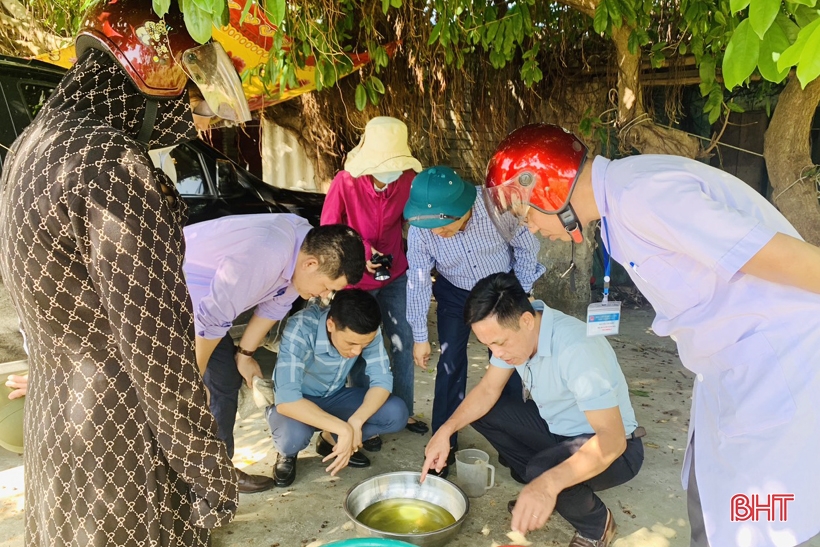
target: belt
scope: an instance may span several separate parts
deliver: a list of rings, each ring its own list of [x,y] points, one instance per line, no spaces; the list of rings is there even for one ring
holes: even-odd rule
[[[627,436],[627,439],[630,440],[638,439],[644,437],[647,433],[644,427],[640,426],[637,426],[633,432],[633,433]]]

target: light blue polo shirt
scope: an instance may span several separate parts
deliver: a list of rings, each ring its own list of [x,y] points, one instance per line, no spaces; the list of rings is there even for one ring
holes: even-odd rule
[[[587,337],[585,324],[579,320],[547,307],[543,301],[533,301],[532,306],[542,314],[537,352],[526,364],[511,366],[495,357],[491,358],[491,365],[506,369],[515,368],[552,433],[569,437],[595,433],[583,412],[619,407],[626,434],[630,435],[638,425],[629,397],[628,387],[613,350],[605,337]]]

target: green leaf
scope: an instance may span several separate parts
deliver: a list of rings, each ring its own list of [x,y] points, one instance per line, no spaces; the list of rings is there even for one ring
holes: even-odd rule
[[[807,6],[811,8],[815,6],[817,4],[817,0],[787,0],[787,5],[788,3],[795,4],[801,4]]]
[[[782,52],[777,61],[777,67],[779,71],[786,69],[798,64],[801,59],[803,51],[808,39],[817,28],[820,28],[820,19],[816,20],[807,26],[802,28],[798,34],[797,38],[792,45]]]
[[[356,88],[355,95],[355,103],[356,107],[359,111],[363,111],[367,105],[367,92],[363,84],[359,83]]]
[[[638,41],[638,37],[637,33],[634,29],[630,34],[628,40],[628,49],[631,56],[636,54],[639,46]],[[680,45],[683,46],[683,44]]]
[[[679,52],[681,55],[685,55],[687,52],[687,47],[686,43],[681,42],[679,46]]]
[[[721,109],[719,108],[715,108],[710,111],[709,110],[708,119],[710,124],[714,124],[719,118],[721,114]]]
[[[170,0],[152,0],[152,4],[154,12],[160,17],[164,17],[168,11],[170,6]]]
[[[820,27],[816,27],[807,40],[798,64],[796,73],[803,89],[820,75]]]
[[[371,76],[370,81],[373,87],[378,93],[383,94],[385,93],[385,87],[383,83],[379,78],[375,76]]]
[[[372,86],[366,84],[365,87],[369,100],[373,105],[377,105],[379,102],[380,96]]]
[[[780,0],[751,0],[749,12],[749,20],[752,27],[761,40],[766,32],[772,24],[780,9],[781,4]]]
[[[740,113],[746,112],[745,111],[745,109],[741,106],[735,102],[730,102],[726,104],[726,105],[729,110],[733,112]]]
[[[784,33],[788,40],[789,44],[792,44],[797,39],[800,29],[789,17],[782,13],[779,13],[775,20],[775,24],[779,26]]]
[[[246,1],[245,5],[241,13],[239,21],[240,25],[243,23],[249,12],[250,8],[253,4],[254,3],[250,1]]]
[[[605,32],[607,28],[609,20],[608,12],[606,6],[606,2],[602,0],[599,4],[595,12],[593,23],[593,27],[596,33],[600,34]]]
[[[705,97],[709,95],[712,90],[715,86],[716,61],[714,57],[710,56],[705,56],[701,61],[699,68],[699,73],[701,80],[700,89],[701,95]]]
[[[430,46],[438,40],[441,30],[441,23],[437,22],[433,28],[430,36],[426,45]]]
[[[738,12],[742,10],[748,6],[751,0],[730,0],[730,8],[732,13]]]
[[[390,0],[382,0],[381,5],[382,3],[382,13],[386,15],[389,9],[390,5]],[[363,108],[362,108],[358,110],[363,110]]]
[[[205,43],[211,38],[213,26],[210,13],[204,11],[194,2],[185,2],[184,20],[186,28],[188,32],[194,40],[201,44]]]
[[[277,27],[280,27],[285,18],[286,10],[286,0],[267,0],[265,4],[270,22]],[[250,2],[250,0],[246,0],[246,2]]]
[[[618,0],[603,0],[602,3],[606,3],[608,13],[613,23],[614,24],[621,23],[622,17],[622,10]]]
[[[500,22],[496,21],[491,22],[486,28],[486,39],[488,44],[492,43],[497,35],[500,27]]]
[[[402,5],[402,0],[390,0],[390,5],[394,8],[400,8]]]
[[[714,14],[714,18],[717,23],[723,26],[725,26],[727,21],[725,17],[722,12],[718,11],[717,10]]]
[[[734,31],[725,51],[722,68],[726,88],[730,90],[739,85],[751,75],[758,63],[760,44],[760,40],[749,23],[749,19],[744,19]]]
[[[799,26],[803,28],[820,17],[820,11],[815,9],[810,8],[804,5],[799,5],[794,13],[796,22]]]
[[[790,46],[790,42],[781,25],[776,21],[766,33],[760,45],[760,53],[758,61],[758,67],[761,74],[764,79],[777,83],[781,82],[785,78],[789,71],[789,67],[779,71],[776,59]]]

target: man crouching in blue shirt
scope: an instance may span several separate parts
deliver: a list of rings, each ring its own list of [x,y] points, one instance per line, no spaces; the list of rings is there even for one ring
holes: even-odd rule
[[[295,478],[298,452],[308,446],[315,430],[321,430],[315,449],[325,462],[333,460],[326,470],[334,475],[347,466],[361,468],[370,466],[368,458],[358,451],[364,439],[403,430],[408,420],[408,410],[403,401],[391,394],[393,381],[389,360],[380,331],[381,315],[378,303],[373,296],[363,290],[347,289],[336,293],[328,309],[313,305],[293,315],[284,330],[274,376],[275,406],[268,407],[267,416],[275,447],[279,453],[274,469],[275,486],[283,487],[292,484]],[[369,388],[350,388],[344,386],[350,370],[360,355],[366,363],[366,373],[370,379]]]
[[[438,431],[427,446],[422,481],[429,469],[442,469],[447,459],[450,435],[470,424],[490,442],[510,467],[513,478],[526,484],[516,501],[509,504],[512,515],[512,528],[524,534],[542,527],[555,509],[577,530],[569,547],[608,547],[615,533],[613,515],[594,492],[623,484],[637,475],[643,461],[642,428],[638,427],[628,394],[628,386],[611,347],[604,337],[587,337],[585,323],[548,307],[541,301],[530,302],[514,274],[499,273],[481,279],[472,290],[465,304],[465,320],[480,341],[489,347],[493,354],[487,372],[450,418]],[[522,396],[502,395],[503,388],[514,371],[519,373],[523,386]]]

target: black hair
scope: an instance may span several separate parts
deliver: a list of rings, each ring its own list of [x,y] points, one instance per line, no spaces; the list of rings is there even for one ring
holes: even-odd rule
[[[378,302],[370,293],[359,289],[345,289],[335,293],[331,302],[328,316],[339,330],[349,329],[357,334],[369,334],[375,332],[381,323],[381,314]]]
[[[319,270],[334,280],[344,277],[349,285],[355,285],[361,280],[365,269],[365,261],[364,244],[362,238],[354,229],[342,224],[331,224],[313,228],[308,233],[301,246],[301,250],[308,255],[315,257],[320,262]]]
[[[527,295],[516,276],[512,273],[496,273],[488,276],[478,281],[471,291],[465,303],[464,314],[465,323],[469,326],[494,315],[497,322],[504,327],[518,330],[520,317],[527,312],[536,313]]]

